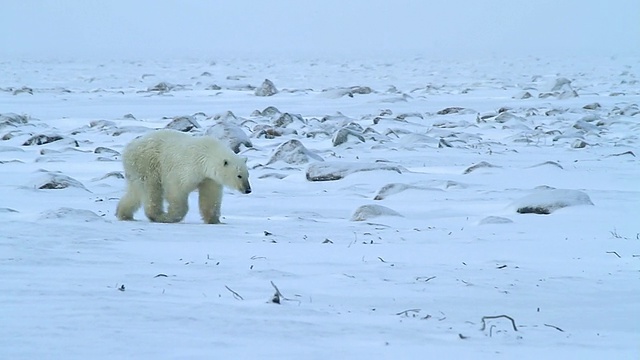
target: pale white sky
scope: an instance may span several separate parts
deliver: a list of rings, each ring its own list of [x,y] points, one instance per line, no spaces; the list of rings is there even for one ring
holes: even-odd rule
[[[0,60],[10,58],[118,58],[243,56],[277,54],[294,57],[332,55],[360,55],[378,56],[419,54],[437,57],[463,57],[497,55],[640,55],[640,0],[182,0],[2,0],[0,28]]]

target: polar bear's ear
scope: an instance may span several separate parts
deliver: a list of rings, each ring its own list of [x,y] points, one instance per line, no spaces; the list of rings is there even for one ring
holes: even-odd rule
[[[228,160],[224,160],[224,166],[228,166]]]

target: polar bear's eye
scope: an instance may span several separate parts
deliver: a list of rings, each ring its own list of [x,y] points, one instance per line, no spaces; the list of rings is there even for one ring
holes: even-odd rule
[[[224,166],[228,166],[228,161],[226,160],[224,160]]]
[[[236,176],[240,179],[242,179],[242,175],[240,175]]]

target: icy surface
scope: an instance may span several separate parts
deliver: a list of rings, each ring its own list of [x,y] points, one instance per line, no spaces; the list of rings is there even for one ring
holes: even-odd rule
[[[0,359],[250,359],[305,359],[518,358],[637,359],[640,354],[640,196],[638,147],[640,143],[640,58],[507,59],[438,62],[423,57],[394,60],[326,60],[208,59],[200,61],[4,62],[0,94]],[[221,225],[202,225],[195,192],[190,198],[190,211],[182,223],[151,224],[140,211],[133,222],[118,222],[113,214],[125,186],[120,158],[123,147],[135,137],[171,124],[196,136],[230,136],[229,143],[250,166],[253,194],[244,197],[225,190]],[[517,214],[517,206],[551,206],[548,215]],[[61,137],[53,142],[30,140],[41,134]],[[264,85],[266,78],[279,89]]]

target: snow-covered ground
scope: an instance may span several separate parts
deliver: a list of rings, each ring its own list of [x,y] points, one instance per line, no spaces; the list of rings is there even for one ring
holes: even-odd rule
[[[287,358],[319,359],[496,358],[510,359],[573,358],[637,359],[640,355],[640,67],[639,58],[565,59],[531,58],[460,62],[432,61],[426,57],[386,61],[325,60],[301,61],[254,60],[65,62],[5,62],[1,64],[0,105],[0,359]],[[114,211],[125,186],[119,154],[130,140],[150,130],[164,127],[180,116],[177,126],[192,126],[194,135],[227,133],[240,150],[250,166],[252,195],[225,192],[222,225],[205,225],[200,221],[195,193],[190,196],[191,209],[183,223],[151,224],[140,211],[133,222],[116,221]],[[271,97],[255,95],[266,78],[280,91]],[[35,134],[62,139],[39,146]],[[280,305],[273,302],[276,286],[281,294]]]

